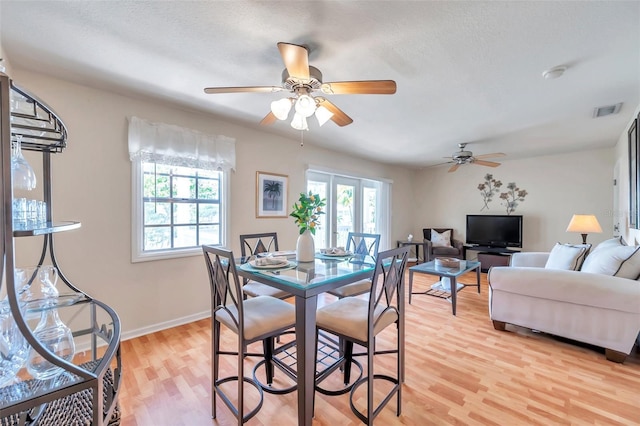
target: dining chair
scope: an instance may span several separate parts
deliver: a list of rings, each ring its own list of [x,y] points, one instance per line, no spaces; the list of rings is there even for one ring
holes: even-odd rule
[[[278,365],[279,360],[274,357],[274,338],[295,326],[295,308],[292,304],[270,296],[260,296],[244,299],[232,251],[207,245],[202,246],[209,278],[211,294],[212,360],[212,418],[216,418],[216,393],[232,412],[240,425],[255,416],[263,405],[263,390],[268,392],[274,378],[274,365]],[[252,378],[244,375],[244,357],[258,355],[263,358],[266,375],[266,386],[259,382],[255,375],[256,365]],[[237,375],[219,378],[221,355],[237,357]],[[223,350],[221,346],[221,324],[237,335],[237,347],[235,351]],[[248,413],[244,414],[245,393],[245,382],[257,389],[260,401]],[[230,398],[221,385],[232,381],[237,381],[237,398]],[[247,345],[259,341],[263,342],[263,354],[248,354],[245,349]],[[237,400],[237,405],[233,405],[233,400]]]
[[[258,255],[258,254],[279,251],[277,233],[275,232],[270,232],[264,233],[244,234],[239,236],[241,248],[241,253],[242,257]],[[248,297],[267,296],[271,296],[280,299],[285,299],[293,296],[290,293],[252,280],[244,279],[243,292]]]
[[[410,246],[404,246],[378,253],[368,300],[357,297],[346,297],[318,309],[316,332],[318,338],[321,331],[332,334],[345,340],[345,352],[333,365],[317,376],[316,384],[320,383],[339,368],[343,368],[344,383],[348,384],[350,380],[351,364],[354,356],[367,355],[367,374],[350,386],[350,406],[354,414],[365,424],[372,425],[375,418],[383,408],[395,395],[397,399],[396,416],[401,415],[401,402],[404,361],[404,276]],[[385,374],[375,374],[374,355],[396,354],[396,368],[395,377]],[[375,339],[378,334],[394,324],[397,333],[395,349],[375,351]],[[391,383],[391,387],[378,405],[374,407],[374,384],[375,380],[383,380]],[[366,415],[355,406],[354,397],[358,388],[365,383],[367,384],[367,399]],[[354,343],[363,347],[367,350],[361,354],[353,354]]]
[[[347,238],[346,251],[353,253],[356,258],[359,257],[370,256],[374,262],[378,254],[380,239],[380,234],[349,232]],[[371,279],[364,279],[359,281],[346,285],[330,291],[328,293],[340,298],[365,294],[369,292],[371,285]]]

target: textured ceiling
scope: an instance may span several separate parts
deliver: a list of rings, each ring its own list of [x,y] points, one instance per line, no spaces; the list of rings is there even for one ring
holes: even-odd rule
[[[216,86],[280,85],[283,64],[275,43],[281,41],[307,45],[310,49],[310,64],[322,70],[325,81],[392,79],[398,83],[396,95],[333,95],[329,99],[354,119],[354,124],[341,128],[331,122],[320,128],[312,122],[304,141],[390,163],[421,167],[437,164],[458,149],[456,144],[465,142],[476,155],[494,152],[506,152],[504,160],[614,145],[640,103],[640,1],[512,1],[432,1],[134,1],[0,1],[0,41],[12,67],[33,70],[89,86],[174,102],[188,108],[196,109],[299,141],[300,134],[283,121],[268,127],[256,125],[268,113],[270,101],[283,97],[283,93],[205,95],[202,88]],[[593,120],[594,107],[625,102],[619,114]],[[542,71],[560,64],[569,67],[562,78],[545,81]]]

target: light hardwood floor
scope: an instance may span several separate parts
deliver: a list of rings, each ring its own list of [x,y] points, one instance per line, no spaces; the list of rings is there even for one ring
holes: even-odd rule
[[[467,288],[458,293],[457,316],[453,317],[449,301],[416,294],[406,311],[406,380],[403,389],[401,417],[395,417],[395,399],[378,416],[376,425],[640,425],[640,357],[637,347],[622,365],[606,361],[603,352],[509,325],[506,333],[494,330],[488,315],[488,293],[486,274],[482,274],[482,291],[479,296],[474,287]],[[218,400],[218,417],[212,421],[210,405],[210,332],[208,319],[122,342],[124,377],[120,399],[123,426],[172,426],[231,425],[236,423],[227,408]],[[296,392],[282,396],[265,394],[265,403],[258,415],[249,421],[247,425],[296,425]],[[361,425],[350,410],[348,395],[332,397],[317,394],[314,426]],[[436,279],[418,273],[414,277],[414,290],[427,287]],[[234,371],[234,359],[222,367],[224,375]],[[232,334],[226,334],[223,341],[233,346]],[[466,275],[460,282],[473,282],[475,275]],[[381,369],[386,369],[394,360],[382,360]],[[387,337],[383,336],[379,343],[385,345]]]

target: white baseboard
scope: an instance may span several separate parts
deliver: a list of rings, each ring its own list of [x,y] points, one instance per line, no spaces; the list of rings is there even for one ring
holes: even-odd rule
[[[121,340],[123,341],[149,334],[182,325],[210,317],[211,314],[209,310],[205,311],[183,317],[160,323],[159,323],[122,333]]]
[[[121,341],[127,340],[178,326],[197,321],[205,318],[209,318],[211,314],[209,310],[164,322],[128,331],[121,334]],[[87,351],[90,349],[90,340],[89,336],[83,336],[83,338],[76,338],[76,353]],[[98,344],[99,348],[105,344]]]

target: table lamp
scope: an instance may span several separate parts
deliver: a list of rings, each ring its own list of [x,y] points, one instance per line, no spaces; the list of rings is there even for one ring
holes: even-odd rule
[[[583,242],[581,243],[586,244],[587,234],[590,233],[602,233],[602,229],[595,215],[586,215],[574,214],[565,232],[572,232],[581,233]]]

